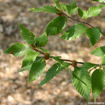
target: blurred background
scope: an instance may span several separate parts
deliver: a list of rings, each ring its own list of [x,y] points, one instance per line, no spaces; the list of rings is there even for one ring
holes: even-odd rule
[[[88,104],[79,94],[75,89],[72,84],[71,81],[71,74],[67,71],[63,71],[58,74],[54,79],[40,88],[39,89],[38,85],[45,75],[45,73],[43,74],[41,78],[40,78],[34,82],[29,84],[27,81],[28,79],[28,72],[26,71],[18,74],[18,70],[21,68],[22,58],[15,57],[11,55],[7,55],[3,54],[3,51],[11,45],[16,42],[24,42],[20,34],[19,29],[17,25],[19,23],[25,26],[29,29],[34,32],[36,36],[39,36],[45,29],[48,22],[56,16],[55,14],[39,13],[33,13],[29,11],[29,8],[37,7],[41,7],[45,5],[53,5],[53,0],[0,0],[0,105],[88,105]],[[60,40],[58,36],[53,36],[49,37],[49,41],[46,47],[46,49],[50,50],[51,54],[54,55],[62,56],[62,58],[75,60],[84,62],[89,61],[93,63],[101,63],[101,62],[100,58],[90,55],[89,52],[96,47],[103,45],[105,45],[105,39],[103,36],[101,39],[95,46],[90,48],[89,42],[88,38],[84,35],[78,39],[71,41],[66,41],[61,39]],[[103,9],[103,11],[99,17],[92,18],[87,20],[87,22],[88,22],[95,26],[99,25],[105,33],[105,12]],[[98,4],[94,2],[91,2],[91,0],[74,0],[77,1],[77,5],[84,9],[88,9],[88,7],[93,6],[97,6]],[[105,88],[101,95],[97,100],[97,102],[105,102]],[[54,62],[52,61],[48,61],[47,64],[46,71]],[[73,0],[59,0],[62,2],[70,3]],[[69,21],[70,25],[76,24],[73,21]],[[78,16],[74,16],[75,19]]]

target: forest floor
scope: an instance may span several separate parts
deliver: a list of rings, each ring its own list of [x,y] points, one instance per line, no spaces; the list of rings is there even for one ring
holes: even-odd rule
[[[49,4],[53,4],[52,0],[0,0],[0,105],[89,105],[89,103],[84,100],[79,94],[73,86],[71,80],[71,75],[67,70],[63,71],[60,73],[52,80],[50,82],[39,88],[38,85],[42,79],[45,75],[45,74],[40,78],[34,82],[29,84],[27,81],[28,79],[28,71],[18,73],[18,71],[21,67],[22,59],[24,58],[15,57],[11,55],[6,55],[2,52],[12,44],[16,42],[23,42],[22,38],[21,38],[19,30],[17,26],[17,23],[22,23],[20,24],[24,25],[31,30],[38,36],[39,35],[44,31],[47,24],[51,19],[55,17],[55,15],[53,14],[41,13],[33,13],[29,11],[29,8],[36,7],[41,7],[44,5]],[[51,36],[48,43],[46,47],[50,51],[52,55],[55,55],[62,56],[62,58],[80,61],[87,62],[89,61],[93,63],[101,63],[101,59],[90,54],[89,53],[96,47],[103,45],[105,45],[105,40],[103,37],[95,46],[95,47],[90,48],[89,41],[85,36],[82,36],[78,39],[71,41],[65,41],[61,39],[58,38],[58,36]],[[99,25],[103,30],[104,32],[105,22],[105,14],[104,12],[98,17],[97,17],[87,20],[90,23],[95,26]],[[86,9],[89,7],[97,4],[93,2],[90,2],[90,0],[76,0],[79,6]],[[97,100],[97,102],[104,102],[105,104],[105,88],[101,95]],[[48,61],[47,64],[46,70],[55,62],[53,61]],[[71,0],[62,0],[60,1],[71,2]],[[70,25],[74,24],[74,22],[71,22]],[[93,102],[93,98],[91,101]]]

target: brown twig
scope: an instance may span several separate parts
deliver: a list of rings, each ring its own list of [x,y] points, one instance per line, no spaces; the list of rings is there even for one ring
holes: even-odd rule
[[[34,50],[45,56],[47,54],[43,52],[36,48],[32,46],[31,46],[33,50]],[[74,60],[64,59],[60,59],[63,61],[69,62],[73,63],[74,61]],[[85,64],[87,62],[81,62],[75,61],[77,64]],[[105,66],[105,64],[95,64],[98,66]],[[48,57],[51,58],[51,56]]]
[[[61,59],[64,61],[71,62],[71,64],[74,60],[65,59]],[[80,64],[84,64],[86,62],[77,62],[76,60],[76,63]]]
[[[77,22],[82,23],[89,26],[89,27],[94,28],[94,26],[84,21],[82,21],[78,19],[73,18],[67,14],[62,11],[60,11],[63,15],[72,20]],[[101,31],[100,32],[103,36],[104,33]]]
[[[91,2],[96,2],[94,3],[105,5],[105,3],[94,1]]]
[[[36,48],[31,45],[31,48],[36,51],[43,55],[45,55],[45,53],[40,50]]]
[[[69,18],[74,21],[82,23],[87,25],[91,27],[95,27],[90,24],[84,21],[82,21],[78,19],[73,18],[67,14],[61,11],[63,15],[67,17],[68,18]]]

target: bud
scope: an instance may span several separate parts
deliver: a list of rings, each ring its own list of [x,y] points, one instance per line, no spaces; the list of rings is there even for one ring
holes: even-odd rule
[[[75,67],[77,66],[77,63],[74,59],[72,62],[72,66]]]
[[[47,61],[50,57],[51,56],[47,53],[46,54],[45,52],[44,57]]]

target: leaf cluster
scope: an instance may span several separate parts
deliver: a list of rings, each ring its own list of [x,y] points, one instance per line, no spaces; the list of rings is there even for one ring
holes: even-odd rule
[[[96,7],[91,7],[87,10],[84,10],[77,6],[76,2],[71,2],[70,4],[60,3],[59,0],[53,0],[55,4],[55,6],[45,6],[41,8],[31,8],[30,10],[34,12],[41,12],[54,13],[58,16],[56,17],[50,21],[46,27],[45,32],[44,32],[38,37],[37,38],[35,34],[25,27],[19,24],[20,31],[23,39],[27,42],[27,44],[21,43],[16,43],[11,46],[6,50],[5,51],[6,54],[12,54],[15,56],[24,56],[21,69],[19,72],[25,71],[28,70],[29,72],[29,80],[27,81],[31,82],[39,78],[43,73],[46,67],[46,60],[52,59],[55,60],[55,64],[50,67],[46,73],[45,78],[40,82],[39,86],[41,86],[45,84],[55,77],[55,76],[63,70],[67,69],[68,71],[68,68],[71,72],[72,76],[72,82],[74,86],[77,90],[86,100],[90,100],[91,89],[95,101],[102,91],[105,86],[105,65],[104,67],[105,61],[105,46],[101,46],[90,53],[94,55],[102,58],[102,64],[95,64],[88,62],[80,62],[69,60],[65,60],[63,59],[59,56],[53,56],[49,53],[50,52],[43,47],[46,46],[46,45],[48,41],[48,37],[53,36],[60,34],[60,38],[64,39],[65,40],[70,40],[79,38],[81,35],[85,35],[89,38],[91,45],[92,46],[96,44],[99,40],[102,33],[105,36],[99,27],[95,27],[83,21],[82,21],[72,18],[73,15],[79,15],[81,19],[86,19],[97,16],[101,13],[102,9],[105,5],[103,4],[100,5]],[[67,29],[68,26],[67,21],[69,19],[73,19],[71,20],[78,22]],[[71,71],[70,69],[70,65],[74,67],[74,71]],[[103,0],[95,0],[93,1],[104,2]],[[78,66],[79,62],[82,65]]]

